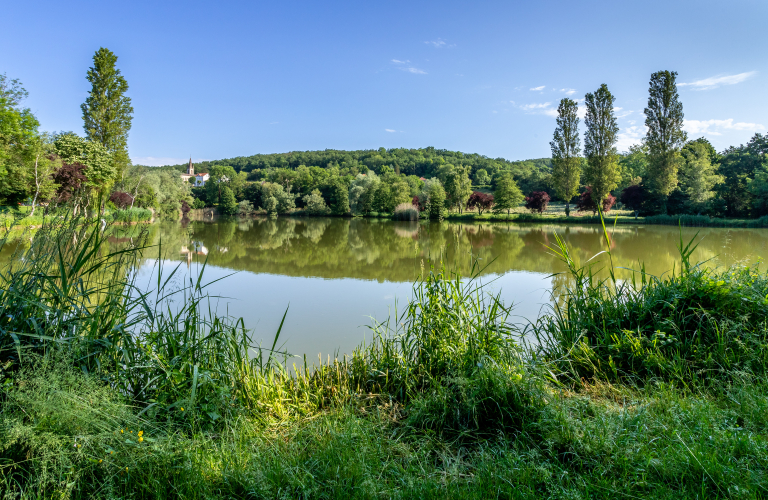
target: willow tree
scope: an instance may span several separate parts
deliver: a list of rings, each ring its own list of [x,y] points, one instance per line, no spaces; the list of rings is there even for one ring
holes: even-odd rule
[[[559,197],[565,200],[566,206],[566,216],[570,215],[570,200],[577,195],[581,176],[580,140],[578,130],[579,119],[577,115],[577,103],[569,98],[563,98],[558,107],[558,116],[556,120],[557,126],[555,130],[553,140],[550,144],[552,152],[552,186]]]
[[[585,145],[584,149],[587,160],[587,166],[584,173],[585,183],[591,187],[592,198],[599,207],[603,201],[618,184],[620,177],[620,171],[618,163],[618,156],[615,145],[619,129],[614,114],[614,99],[606,84],[602,84],[596,92],[586,94],[585,99],[586,110],[585,123],[587,130],[585,136]]]
[[[666,212],[666,200],[670,193],[674,190],[678,183],[677,174],[682,162],[681,149],[687,139],[687,133],[682,129],[684,116],[682,104],[679,100],[676,84],[677,72],[659,71],[651,75],[648,106],[644,111],[646,117],[645,124],[648,129],[646,137],[646,143],[649,150],[647,174],[649,186],[652,192],[661,198],[664,212]]]
[[[91,83],[92,87],[86,100],[81,106],[83,116],[85,133],[87,138],[104,146],[112,155],[117,177],[121,177],[122,171],[130,162],[127,149],[127,140],[132,121],[133,109],[131,105],[131,99],[125,95],[128,89],[127,82],[116,67],[117,56],[109,50],[102,47],[93,55],[93,66],[87,72],[87,80]]]

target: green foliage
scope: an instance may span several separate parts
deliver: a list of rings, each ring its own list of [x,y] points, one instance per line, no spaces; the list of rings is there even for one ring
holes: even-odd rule
[[[21,108],[19,104],[28,95],[18,80],[9,80],[3,73],[0,77],[0,205],[15,205],[34,194],[32,188],[34,182],[31,168],[34,162],[40,141],[38,130],[39,123],[29,108]]]
[[[506,210],[508,217],[511,210],[521,205],[526,198],[510,175],[506,176],[497,181],[494,193],[494,205],[493,209],[495,213],[500,213]]]
[[[550,144],[552,152],[552,172],[551,181],[556,193],[566,204],[566,216],[570,216],[570,200],[578,194],[578,189],[580,185],[582,160],[580,156],[580,144],[578,130],[579,119],[577,115],[578,104],[571,99],[563,98],[558,107],[558,116],[556,120],[557,126],[555,130],[553,140]]]
[[[221,194],[220,199],[219,208],[222,214],[227,215],[234,215],[238,213],[239,208],[233,192],[229,187],[225,185],[221,189]]]
[[[681,164],[680,151],[687,139],[687,133],[682,129],[684,116],[682,104],[679,100],[676,84],[677,72],[659,71],[651,75],[648,106],[644,111],[646,116],[645,124],[648,130],[645,142],[648,148],[647,184],[653,192],[662,197],[667,197],[673,191],[677,184],[677,174]]]
[[[115,210],[111,212],[107,218],[110,221],[126,223],[131,222],[143,222],[151,220],[152,214],[151,210],[144,208],[135,207],[122,210]]]
[[[444,188],[438,179],[434,178],[425,180],[423,191],[420,197],[420,205],[424,207],[424,211],[430,219],[442,220],[444,218],[445,202],[446,197]]]
[[[86,78],[92,86],[87,99],[81,106],[86,137],[90,140],[100,144],[110,152],[113,165],[118,177],[130,163],[127,148],[128,133],[131,127],[133,111],[130,97],[124,96],[129,86],[119,70],[115,66],[118,57],[109,50],[102,47],[93,55],[93,67],[89,68]]]
[[[463,165],[455,165],[447,164],[442,166],[438,173],[438,177],[445,188],[446,196],[446,206],[456,208],[461,213],[467,202],[472,192],[469,168]]]
[[[98,142],[80,137],[73,133],[64,133],[55,137],[53,145],[54,150],[64,163],[71,164],[79,163],[86,166],[85,173],[87,180],[87,186],[94,195],[107,193],[116,179],[117,172],[112,154],[108,149]]]
[[[600,205],[603,201],[618,184],[620,177],[617,153],[615,146],[619,129],[614,114],[614,103],[615,99],[608,89],[606,84],[602,84],[596,92],[586,94],[585,99],[586,112],[585,121],[586,128],[584,153],[587,159],[587,166],[584,172],[584,183],[592,187],[592,195],[596,204]]]
[[[648,147],[644,144],[630,146],[629,151],[620,155],[619,160],[619,164],[621,172],[621,178],[617,187],[616,191],[620,192],[630,186],[640,184],[645,179],[648,165]]]
[[[691,142],[684,148],[682,154],[684,161],[683,166],[680,171],[680,189],[687,195],[692,211],[701,211],[705,209],[707,204],[715,195],[713,188],[717,185],[723,183],[724,178],[716,173],[716,166],[712,165],[710,160],[711,153],[703,142]]]
[[[551,248],[566,264],[574,284],[565,290],[565,300],[554,304],[552,314],[541,317],[535,331],[545,356],[554,361],[566,374],[576,380],[583,378],[638,384],[645,384],[655,380],[671,381],[684,387],[716,385],[722,381],[745,380],[763,377],[768,367],[768,352],[763,347],[767,341],[768,277],[756,268],[738,267],[722,271],[709,270],[691,263],[690,257],[697,245],[692,240],[686,244],[680,238],[679,247],[681,262],[679,271],[660,277],[647,275],[642,267],[632,281],[616,280],[610,235],[603,225],[606,245],[607,269],[611,278],[597,279],[592,267],[579,267],[574,260],[571,251],[558,236],[556,248]]]
[[[329,213],[329,210],[319,190],[315,190],[309,195],[305,195],[302,199],[305,205],[306,212],[312,215],[325,215]]]

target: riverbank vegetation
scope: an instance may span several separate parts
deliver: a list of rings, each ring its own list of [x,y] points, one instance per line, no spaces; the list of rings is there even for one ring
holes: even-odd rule
[[[689,260],[696,241],[679,240],[680,260],[673,273],[653,277],[637,269],[635,284],[615,278],[610,230],[605,232],[605,252],[588,267],[580,267],[567,244],[556,238],[549,250],[565,263],[568,278],[548,314],[524,328],[510,323],[511,310],[473,278],[482,270],[476,267],[464,279],[440,267],[426,268],[414,285],[412,300],[385,322],[372,324],[372,340],[347,357],[311,365],[305,360],[284,360],[278,331],[268,345],[252,346],[242,321],[212,313],[203,280],[174,286],[177,269],[166,269],[158,258],[151,291],[136,289],[136,260],[148,254],[163,255],[163,248],[144,248],[139,234],[120,249],[109,249],[98,226],[73,220],[39,231],[24,252],[2,270],[0,292],[0,485],[10,497],[269,498],[542,498],[763,498],[768,492],[768,393],[765,386],[768,276],[758,268],[705,269]],[[610,272],[595,275],[598,266]]]

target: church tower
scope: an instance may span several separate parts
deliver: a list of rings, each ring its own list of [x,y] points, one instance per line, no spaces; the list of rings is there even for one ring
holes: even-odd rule
[[[194,176],[194,167],[192,162],[191,157],[190,157],[187,174],[190,176]]]

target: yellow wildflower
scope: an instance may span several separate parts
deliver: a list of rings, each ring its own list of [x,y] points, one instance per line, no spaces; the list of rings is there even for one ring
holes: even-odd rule
[[[98,463],[102,463],[103,460],[101,459],[99,459]]]
[[[124,429],[122,429],[120,430],[121,434],[124,433]]]
[[[138,442],[142,442],[143,441],[143,437],[140,436],[138,439]]]
[[[143,431],[139,431],[138,434],[139,437],[143,436]]]
[[[181,411],[184,411],[184,409],[185,408],[181,407]]]

